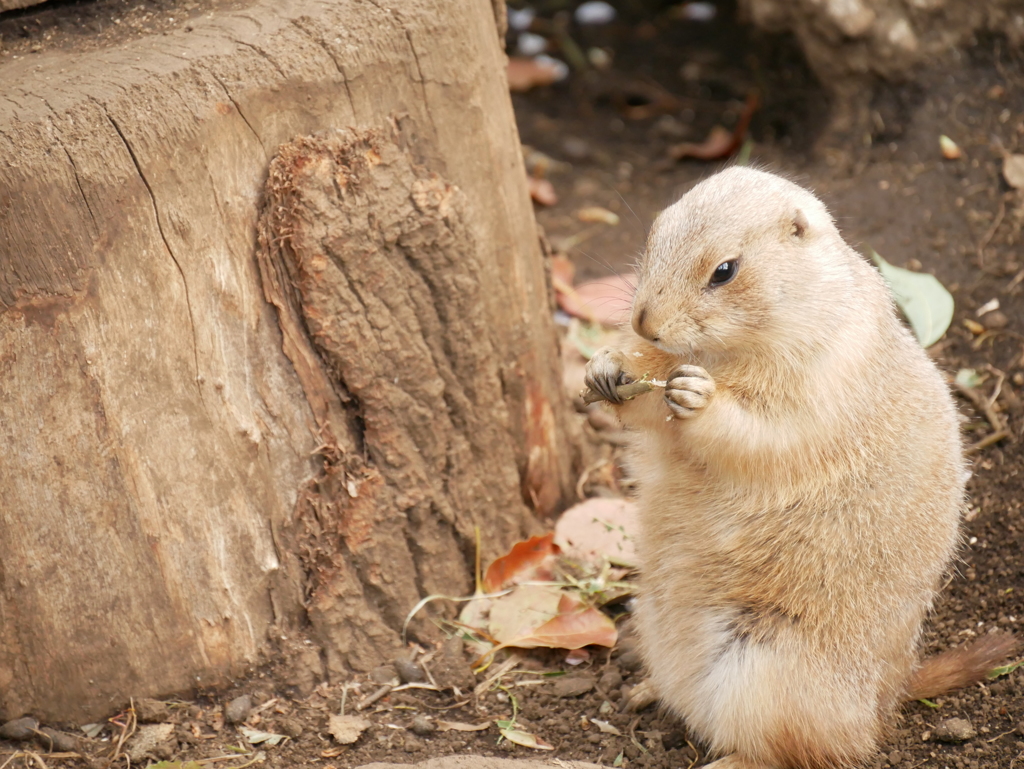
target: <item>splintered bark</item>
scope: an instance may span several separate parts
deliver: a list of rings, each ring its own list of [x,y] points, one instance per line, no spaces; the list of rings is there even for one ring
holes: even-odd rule
[[[308,630],[321,652],[304,655],[298,685],[378,664],[395,651],[406,612],[425,594],[471,592],[475,531],[479,528],[486,558],[497,554],[571,495],[573,455],[546,286],[490,2],[467,0],[407,0],[391,9],[354,0],[262,0],[245,9],[196,20],[193,29],[81,54],[54,52],[0,66],[0,399],[0,720],[30,713],[51,720],[95,719],[135,697],[172,693],[242,673],[266,650],[269,636]],[[411,629],[427,639],[435,628],[424,618]]]

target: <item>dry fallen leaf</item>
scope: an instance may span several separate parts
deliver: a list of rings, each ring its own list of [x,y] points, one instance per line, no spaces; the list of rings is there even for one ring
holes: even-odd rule
[[[514,643],[517,639],[528,636],[538,627],[544,624],[558,614],[562,592],[557,586],[547,585],[520,585],[515,591],[493,600],[489,617],[488,631],[493,638],[500,643]]]
[[[521,637],[504,643],[495,650],[505,647],[575,649],[592,644],[609,647],[614,647],[617,637],[617,630],[613,621],[607,616],[595,608],[584,605],[578,597],[562,592],[557,615]]]
[[[621,736],[621,731],[615,726],[609,722],[598,719],[592,718],[591,717],[590,722],[598,726],[599,730],[603,733],[611,734]]]
[[[1007,184],[1016,189],[1024,188],[1024,155],[1020,154],[1009,154],[1004,159],[1002,172]]]
[[[533,537],[526,541],[515,544],[508,554],[497,559],[488,567],[484,579],[484,590],[489,593],[498,591],[510,584],[531,580],[549,580],[552,576],[551,566],[560,549],[553,542],[554,532],[545,535]]]
[[[944,158],[948,160],[952,160],[959,159],[962,155],[962,151],[956,143],[946,135],[940,135],[939,141],[941,153]]]
[[[504,738],[518,745],[539,750],[554,750],[553,746],[531,733],[509,727],[501,727],[500,724],[506,722],[497,722],[499,725],[499,731]]]
[[[636,276],[632,272],[584,282],[574,288],[555,281],[556,298],[561,309],[570,315],[607,326],[617,326],[629,320],[636,283]]]
[[[593,206],[580,209],[577,213],[577,217],[580,221],[588,223],[603,223],[612,226],[618,225],[620,220],[618,215],[608,209],[598,206]]]
[[[362,717],[350,715],[332,715],[329,720],[328,731],[339,744],[351,744],[357,741],[363,732],[372,725],[370,721]]]
[[[634,545],[637,525],[637,511],[635,503],[625,499],[596,497],[575,505],[563,513],[555,526],[555,540],[570,557],[589,562],[599,563],[604,556],[614,563],[634,565],[636,561]]]
[[[552,206],[558,203],[557,195],[551,182],[545,179],[528,176],[528,188],[532,199],[539,204],[546,206]]]
[[[238,729],[240,730],[250,744],[265,744],[269,746],[275,746],[288,739],[286,735],[278,734],[250,728],[243,726]]]
[[[563,77],[564,73],[557,65],[549,61],[523,57],[509,57],[507,69],[508,82],[510,90],[520,92],[527,91],[538,86],[550,85]]]
[[[686,142],[675,145],[669,149],[669,156],[675,160],[691,157],[701,160],[714,160],[729,157],[742,146],[750,121],[759,104],[759,98],[754,92],[748,96],[743,111],[737,121],[735,128],[731,131],[719,125],[713,127],[703,142],[699,143]]]
[[[492,722],[486,722],[479,724],[472,724],[460,722],[452,722],[438,719],[436,723],[439,731],[452,731],[473,732],[487,730],[490,726]]]

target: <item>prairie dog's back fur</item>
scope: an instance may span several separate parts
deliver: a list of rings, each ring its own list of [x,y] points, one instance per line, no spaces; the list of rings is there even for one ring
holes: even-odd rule
[[[642,588],[638,620],[648,671],[661,698],[731,766],[849,766],[870,755],[887,720],[908,692],[917,663],[919,630],[957,546],[965,473],[955,406],[940,373],[899,320],[881,275],[844,242],[823,204],[806,190],[770,173],[733,167],[708,179],[662,213],[652,228],[634,299],[632,326],[621,345],[601,350],[588,367],[588,383],[602,391],[626,379],[668,380],[664,398],[647,394],[618,407],[634,438],[631,465],[640,487]]]

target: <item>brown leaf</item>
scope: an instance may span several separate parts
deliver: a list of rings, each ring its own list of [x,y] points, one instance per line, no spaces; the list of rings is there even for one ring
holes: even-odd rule
[[[520,585],[511,593],[494,599],[490,612],[488,628],[491,636],[500,643],[513,643],[519,638],[528,636],[538,627],[544,624],[558,614],[562,593],[556,585]]]
[[[511,91],[524,92],[538,86],[549,85],[559,79],[560,73],[558,67],[542,60],[538,61],[532,58],[520,57],[509,57],[507,69],[508,84]]]
[[[499,728],[501,735],[506,739],[521,746],[542,750],[554,750],[553,746],[531,733],[516,729],[508,728]]]
[[[522,648],[547,648],[574,649],[593,644],[613,648],[617,639],[617,630],[613,621],[607,616],[595,608],[584,605],[580,599],[563,591],[560,601],[558,615],[521,637],[503,644],[500,648],[510,646]]]
[[[626,499],[595,497],[575,505],[563,513],[556,524],[555,533],[556,541],[570,557],[589,562],[600,562],[604,556],[615,563],[633,565],[636,561],[634,546],[637,524],[636,504]]]
[[[469,732],[482,731],[488,729],[492,723],[488,721],[480,724],[472,724],[460,722],[454,722],[442,720],[438,720],[436,723],[439,731],[456,731]]]
[[[598,206],[590,206],[577,211],[577,217],[580,221],[588,223],[603,223],[612,226],[618,225],[620,220],[618,215],[608,209]]]
[[[561,550],[553,542],[554,532],[541,536],[536,536],[514,545],[508,554],[497,559],[488,567],[484,579],[484,590],[489,593],[497,591],[508,585],[528,580],[546,580],[552,577],[551,563]]]
[[[553,186],[549,180],[537,178],[532,176],[528,176],[528,188],[532,199],[539,204],[546,206],[552,206],[558,203],[558,198]]]
[[[363,732],[373,724],[366,719],[358,716],[348,715],[331,715],[329,719],[328,731],[339,744],[351,744],[357,741]]]
[[[750,121],[759,104],[759,98],[753,91],[747,98],[743,111],[737,121],[735,128],[731,131],[719,125],[713,127],[704,141],[700,144],[687,142],[675,145],[669,149],[669,155],[675,160],[691,157],[701,160],[714,160],[729,157],[738,150],[743,143]]]
[[[599,323],[606,326],[617,326],[628,321],[631,313],[632,299],[636,284],[636,276],[631,272],[585,282],[575,287],[567,286],[557,281],[553,281],[559,306],[567,313],[587,321]]]

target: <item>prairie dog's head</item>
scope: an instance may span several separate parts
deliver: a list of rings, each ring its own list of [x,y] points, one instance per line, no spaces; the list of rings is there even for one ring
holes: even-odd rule
[[[810,192],[774,174],[735,166],[704,181],[659,215],[649,235],[646,253],[642,261],[632,311],[632,325],[635,332],[668,352],[684,355],[697,353],[728,354],[825,331],[821,324],[828,325],[829,304],[843,303],[845,290],[855,282],[851,261],[860,260],[843,242],[825,206]]]

